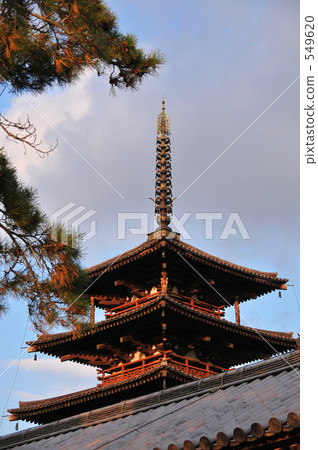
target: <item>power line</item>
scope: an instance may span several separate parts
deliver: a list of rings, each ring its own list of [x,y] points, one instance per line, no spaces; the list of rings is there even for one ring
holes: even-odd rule
[[[286,286],[292,286],[293,288],[294,293],[296,302],[299,310],[300,312],[300,306],[298,298],[294,284],[289,284]]]
[[[0,420],[0,428],[1,428],[3,417],[8,417],[5,414],[7,406],[8,403],[12,393],[17,377],[19,369],[20,362],[22,354],[21,352],[17,360],[17,364],[15,373],[10,391],[7,398]],[[22,348],[23,345],[25,341],[25,338],[28,326],[29,318],[27,315],[26,325],[22,340],[20,348]]]

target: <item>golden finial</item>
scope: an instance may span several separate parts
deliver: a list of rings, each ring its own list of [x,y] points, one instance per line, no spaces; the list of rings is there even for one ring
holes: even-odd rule
[[[159,115],[157,121],[157,135],[166,136],[170,134],[170,118],[165,112],[165,101],[163,98],[162,103],[162,111]]]
[[[156,196],[154,201],[155,205],[155,215],[156,213],[158,223],[161,229],[171,230],[169,226],[172,214],[172,197],[171,164],[171,157],[170,140],[169,136],[170,132],[170,119],[165,110],[165,101],[163,98],[162,103],[162,110],[158,117],[157,124],[157,138],[156,161],[156,183],[155,194]]]
[[[169,225],[173,216],[172,206],[174,201],[177,198],[172,198],[172,168],[171,164],[170,131],[170,119],[165,110],[165,101],[163,98],[162,103],[162,109],[157,120],[156,156],[156,170],[155,193],[155,199],[151,198],[155,207],[155,215],[157,220],[158,226],[156,230],[148,235],[148,240],[165,238],[165,237],[179,240],[179,234],[172,231],[171,227]],[[161,286],[163,293],[167,288],[166,268],[162,272]]]

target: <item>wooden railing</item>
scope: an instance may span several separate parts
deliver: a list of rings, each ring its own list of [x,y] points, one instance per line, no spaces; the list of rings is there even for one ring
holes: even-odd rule
[[[188,358],[178,355],[170,354],[167,359],[169,361],[169,365],[178,369],[190,375],[200,378],[206,377],[215,374],[219,373],[222,371],[226,370],[225,368],[211,364],[202,362]]]
[[[180,301],[187,306],[191,306],[191,309],[204,312],[216,317],[220,318],[224,316],[224,305],[218,307],[195,299],[185,296],[171,292],[168,292],[167,295],[172,298],[176,299]],[[151,301],[161,293],[157,291],[157,293],[145,296],[133,301],[121,305],[111,309],[105,309],[105,318],[107,318],[130,311],[141,305],[146,304]]]
[[[125,303],[121,305],[111,309],[105,309],[105,316],[106,318],[119,314],[129,311],[143,304],[145,304],[149,302],[155,298],[159,294],[157,293],[154,294],[145,296],[133,301]]]
[[[170,297],[175,298],[179,300],[182,300],[182,303],[185,304],[195,310],[197,310],[208,313],[217,317],[221,317],[225,314],[224,310],[225,306],[223,305],[218,307],[211,304],[207,303],[182,295],[171,292],[167,293]]]
[[[151,357],[146,358],[119,366],[104,370],[97,370],[98,375],[97,379],[102,382],[97,386],[103,386],[109,384],[111,384],[131,378],[147,372],[161,365],[163,360],[163,355],[155,355]]]
[[[98,369],[97,372],[98,376],[97,379],[102,382],[97,386],[102,386],[126,380],[145,373],[157,367],[165,365],[175,368],[186,374],[199,378],[207,377],[225,370],[225,368],[211,364],[205,363],[181,356],[173,354],[169,350],[156,355],[155,355],[108,369],[102,370]]]

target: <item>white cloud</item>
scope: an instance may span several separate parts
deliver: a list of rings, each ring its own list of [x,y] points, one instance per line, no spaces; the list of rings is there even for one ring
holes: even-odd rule
[[[15,391],[13,395],[21,401],[28,401],[39,400],[40,398],[41,397],[37,394],[34,394],[30,392],[24,391]]]
[[[32,359],[20,359],[20,369],[40,374],[51,374],[74,377],[79,380],[80,379],[92,379],[92,377],[96,377],[96,368],[68,361],[63,363],[59,360],[55,359],[43,359],[40,357],[35,361]]]
[[[74,122],[81,120],[90,112],[91,104],[91,98],[87,89],[93,74],[88,72],[81,78],[79,82],[71,87],[62,89],[54,89],[45,94],[40,95],[24,94],[17,97],[13,100],[11,107],[6,113],[7,118],[13,121],[19,120],[23,123],[29,118],[31,122],[35,125],[38,141],[43,141],[41,147],[45,150],[50,149],[50,144],[55,145],[57,140],[60,143],[64,141],[65,130],[74,126]],[[28,147],[24,149],[22,145],[5,139],[5,134],[1,134],[1,144],[5,147],[6,151],[16,166],[20,175],[24,181],[30,183],[34,177],[34,171],[39,170],[49,173],[57,169],[61,162],[63,155],[59,144],[54,152],[48,155],[48,160],[40,158],[34,150]]]

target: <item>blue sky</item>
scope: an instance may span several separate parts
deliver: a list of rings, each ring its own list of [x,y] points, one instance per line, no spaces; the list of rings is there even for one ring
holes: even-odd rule
[[[139,244],[146,236],[128,234],[125,240],[117,239],[118,213],[148,213],[151,232],[153,209],[148,197],[154,196],[154,174],[156,121],[163,95],[172,124],[173,195],[180,197],[174,204],[174,214],[180,219],[186,213],[191,214],[185,225],[191,238],[185,241],[205,251],[238,264],[265,271],[278,272],[279,277],[287,277],[293,285],[279,297],[274,293],[243,304],[241,308],[243,323],[253,327],[299,333],[299,79],[299,2],[291,0],[246,1],[226,0],[170,1],[164,0],[160,2],[117,0],[107,3],[118,16],[122,31],[136,34],[142,47],[148,50],[160,49],[166,58],[166,63],[158,72],[158,76],[146,80],[137,92],[120,92],[115,96],[110,95],[108,82],[92,73],[85,74],[77,84],[68,88],[52,90],[41,96],[23,95],[1,104],[11,118],[29,115],[46,145],[58,139],[60,145],[49,157],[42,159],[18,146],[1,139],[23,179],[37,189],[42,208],[49,217],[70,203],[96,213],[81,225],[81,231],[88,234],[94,219],[97,234],[86,242],[84,265],[89,266],[105,260]],[[21,348],[23,340],[33,340],[37,335],[26,323],[26,312],[22,303],[12,302],[9,313],[1,320],[1,370],[0,407],[17,407],[18,401],[53,396],[96,385],[95,371],[72,363],[65,363],[39,355],[37,362]],[[251,239],[246,240],[238,233],[223,241],[220,237],[231,213],[238,213]],[[223,218],[215,222],[213,239],[205,239],[203,222],[195,219],[195,213],[221,213]],[[3,418],[0,434],[13,432],[16,425]],[[22,353],[19,369],[14,361]],[[226,316],[232,320],[234,316],[230,310]]]

